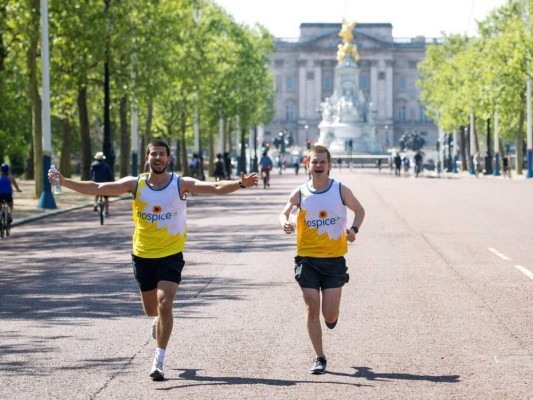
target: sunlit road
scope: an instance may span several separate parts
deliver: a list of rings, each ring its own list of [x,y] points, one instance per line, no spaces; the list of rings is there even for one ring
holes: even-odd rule
[[[151,319],[143,315],[130,263],[132,224],[129,200],[112,203],[112,216],[102,228],[90,207],[14,227],[11,238],[0,242],[0,399],[311,399],[533,399],[533,180],[396,178],[385,172],[342,170],[331,173],[352,189],[366,209],[366,219],[347,256],[351,280],[344,289],[339,322],[334,331],[323,331],[329,373],[318,376],[307,373],[314,356],[305,330],[304,305],[292,275],[295,235],[284,235],[276,220],[290,191],[305,178],[303,174],[272,175],[272,188],[246,190],[224,197],[190,196],[188,215],[189,232],[184,278],[176,300],[174,330],[166,357],[166,382],[152,382],[148,376],[154,346],[150,334]]]

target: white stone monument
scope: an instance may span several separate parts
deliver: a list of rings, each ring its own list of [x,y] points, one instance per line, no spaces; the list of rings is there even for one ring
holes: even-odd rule
[[[359,86],[359,77],[360,71],[357,64],[359,57],[356,44],[351,43],[353,36],[352,31],[356,23],[347,24],[344,20],[339,34],[343,39],[344,43],[338,45],[337,57],[338,63],[335,69],[335,87],[332,96],[326,99],[321,104],[322,120],[318,126],[320,133],[317,143],[327,146],[332,154],[378,154],[383,153],[383,149],[379,144],[376,138],[376,128],[373,120],[372,109],[372,103],[368,102]],[[350,150],[350,140],[352,145]]]

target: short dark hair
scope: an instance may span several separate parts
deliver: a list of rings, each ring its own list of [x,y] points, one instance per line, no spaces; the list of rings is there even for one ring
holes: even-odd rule
[[[308,150],[307,155],[308,159],[310,158],[310,154],[313,153],[317,154],[321,153],[325,153],[327,155],[327,159],[328,163],[331,163],[331,155],[329,151],[326,146],[320,145],[314,145]]]
[[[154,139],[148,143],[146,147],[146,153],[147,157],[150,153],[150,149],[149,151],[150,146],[157,147],[165,147],[166,149],[167,156],[170,156],[170,148],[168,144],[164,140],[160,139]]]

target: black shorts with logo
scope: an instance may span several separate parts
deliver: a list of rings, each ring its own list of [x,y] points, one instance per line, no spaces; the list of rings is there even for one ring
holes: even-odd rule
[[[301,288],[313,288],[319,290],[342,287],[349,281],[349,275],[347,272],[346,261],[344,257],[320,258],[295,256],[295,278]]]
[[[135,278],[141,291],[149,291],[155,289],[159,281],[167,281],[179,283],[181,282],[181,274],[185,263],[184,261],[182,252],[170,256],[159,258],[145,258],[136,256],[132,254],[133,269]]]

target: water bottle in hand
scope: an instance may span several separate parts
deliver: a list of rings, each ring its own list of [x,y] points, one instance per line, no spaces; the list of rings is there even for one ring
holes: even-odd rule
[[[61,188],[59,180],[59,177],[55,176],[54,175],[51,179],[52,193],[55,194],[61,194],[62,191]],[[56,165],[51,165],[50,168],[52,171],[57,172],[58,172],[55,166]]]

